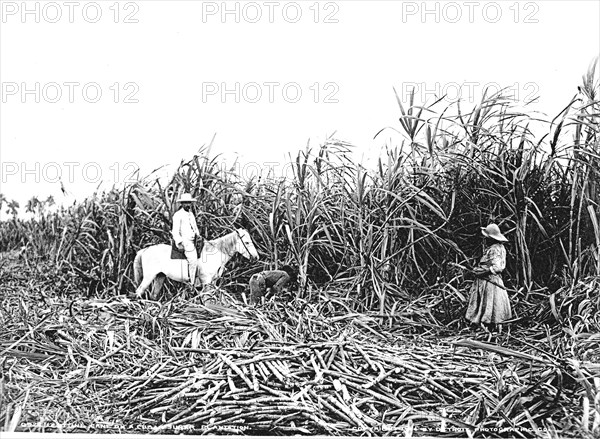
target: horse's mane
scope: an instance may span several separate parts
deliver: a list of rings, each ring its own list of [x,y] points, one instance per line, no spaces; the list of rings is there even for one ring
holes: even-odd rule
[[[236,234],[238,232],[234,231],[221,237],[211,240],[207,240],[206,242],[217,248],[217,249],[226,254],[232,255],[235,251],[236,247],[236,241],[238,237]]]

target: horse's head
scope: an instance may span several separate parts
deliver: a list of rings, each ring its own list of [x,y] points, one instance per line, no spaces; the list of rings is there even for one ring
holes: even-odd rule
[[[236,245],[236,251],[240,253],[244,258],[252,260],[259,260],[259,255],[251,238],[249,232],[245,229],[241,228],[236,230],[238,238]]]

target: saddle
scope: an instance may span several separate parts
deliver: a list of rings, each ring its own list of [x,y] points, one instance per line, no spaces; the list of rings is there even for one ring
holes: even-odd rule
[[[171,240],[171,259],[187,259],[184,251],[178,248],[173,240]],[[195,244],[196,248],[198,257],[200,257],[202,250],[204,246],[204,238],[195,238]]]

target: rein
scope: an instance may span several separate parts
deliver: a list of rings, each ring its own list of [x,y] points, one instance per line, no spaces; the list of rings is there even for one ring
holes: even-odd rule
[[[249,256],[252,257],[252,255],[242,238],[239,233],[237,229],[234,230],[236,231],[234,231],[238,237],[245,249]]]

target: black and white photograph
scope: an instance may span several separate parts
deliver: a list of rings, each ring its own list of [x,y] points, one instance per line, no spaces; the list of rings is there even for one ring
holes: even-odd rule
[[[0,0],[0,435],[3,439],[278,436],[337,437],[594,439],[600,437],[600,0],[405,1],[393,0],[202,1],[198,0]]]

